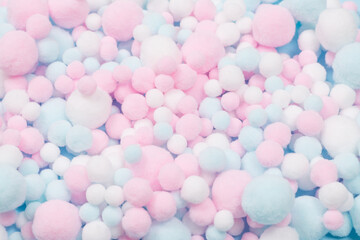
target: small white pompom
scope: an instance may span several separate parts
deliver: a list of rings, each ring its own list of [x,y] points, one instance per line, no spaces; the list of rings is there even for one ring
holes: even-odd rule
[[[23,159],[23,155],[21,151],[20,151],[18,147],[11,145],[6,144],[1,146],[0,147],[0,164],[10,164],[8,165],[15,167],[13,168],[18,168],[20,165]]]
[[[220,85],[224,90],[229,91],[235,91],[239,89],[245,82],[245,78],[242,71],[239,67],[232,65],[227,65],[219,70],[219,81]]]
[[[101,16],[96,13],[92,13],[88,15],[85,22],[86,26],[89,30],[96,31],[100,29],[101,27],[102,22],[101,21]]]
[[[300,50],[304,51],[305,50],[310,50],[314,52],[316,52],[319,50],[320,46],[320,44],[318,40],[314,30],[305,30],[300,34],[298,39],[298,43]]]
[[[277,53],[271,52],[267,52],[262,55],[259,65],[259,70],[262,75],[267,78],[273,76],[279,75],[282,71],[283,67],[282,60],[281,56]]]
[[[309,173],[310,167],[309,161],[303,154],[297,153],[289,153],[285,155],[285,156],[281,166],[281,169],[283,176],[292,180],[296,180],[301,178],[305,176]]]
[[[29,101],[29,97],[27,93],[23,90],[15,89],[16,90],[12,90],[6,93],[2,101],[3,106],[6,110],[8,112],[15,114],[19,114]]]
[[[353,105],[356,99],[356,92],[351,88],[347,85],[343,84],[337,84],[331,89],[330,96],[338,105],[341,109],[343,109],[349,107]]]
[[[71,161],[67,158],[63,156],[60,156],[53,162],[52,167],[53,171],[59,176],[63,176],[69,167],[70,167]]]
[[[42,159],[46,162],[52,163],[53,162],[58,158],[60,154],[60,150],[59,147],[52,143],[48,142],[49,143],[44,144],[40,151],[40,155]]]
[[[181,198],[190,203],[197,204],[201,203],[202,202],[209,196],[210,192],[209,187],[205,180],[203,178],[194,175],[187,178],[184,182],[181,191]]]
[[[39,104],[35,102],[27,102],[29,103],[25,104],[21,111],[21,116],[28,121],[34,121],[38,118],[40,114],[40,110],[41,108]]]
[[[146,98],[147,105],[152,108],[157,108],[163,105],[164,103],[164,96],[162,92],[160,90],[156,89],[149,89],[151,90],[147,91],[145,96]]]
[[[219,81],[215,79],[210,79],[205,83],[204,88],[205,94],[210,97],[217,97],[221,95],[222,93],[222,88]]]
[[[291,227],[287,226],[283,227],[274,226],[271,226],[264,231],[260,237],[259,240],[300,240],[299,235],[295,229]]]
[[[223,7],[223,11],[225,15],[229,20],[234,21],[238,20],[245,14],[246,10],[246,6],[243,0],[227,0],[226,2],[225,0]]]
[[[114,185],[112,185],[107,188],[104,195],[104,200],[105,198],[106,203],[112,206],[117,207],[121,205],[124,201],[124,197],[123,190],[120,186]]]
[[[341,183],[337,182],[333,182],[322,186],[319,190],[319,199],[324,206],[329,209],[337,209],[344,205],[348,198],[348,191],[345,186]]]
[[[249,104],[257,104],[261,102],[263,95],[263,93],[261,89],[255,86],[249,86],[251,87],[247,88],[243,96],[244,97],[244,101]]]
[[[100,46],[100,38],[97,33],[90,31],[84,31],[79,37],[76,42],[77,47],[80,51],[85,57],[90,57],[95,56],[98,54]]]
[[[236,24],[232,22],[227,22],[219,25],[216,31],[216,35],[221,41],[224,46],[230,46],[234,44],[239,41],[240,35],[240,31]]]
[[[319,81],[325,81],[326,79],[326,75],[327,73],[325,69],[321,64],[317,63],[311,63],[313,64],[308,64],[303,67],[302,72],[307,74],[312,78],[314,82]]]
[[[222,210],[218,212],[217,212],[214,218],[214,226],[220,231],[226,232],[231,229],[234,224],[234,219],[233,215],[230,211],[226,210]]]
[[[179,134],[175,134],[173,135],[172,135],[170,139],[169,139],[167,143],[167,147],[170,152],[174,154],[180,154],[184,152],[187,146],[187,141],[184,136],[183,136]]]
[[[94,239],[99,240],[107,240],[111,239],[111,232],[108,226],[103,222],[99,220],[97,220],[86,224],[83,229],[82,234],[82,239],[85,240],[92,240]]]
[[[86,198],[89,203],[95,205],[99,205],[104,202],[105,191],[106,191],[105,187],[103,185],[99,184],[93,184],[89,186],[86,191]]]

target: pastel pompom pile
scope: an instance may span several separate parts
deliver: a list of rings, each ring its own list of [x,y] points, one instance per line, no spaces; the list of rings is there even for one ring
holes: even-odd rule
[[[0,7],[0,240],[303,240],[360,239],[360,42],[358,0],[55,0],[2,0]]]

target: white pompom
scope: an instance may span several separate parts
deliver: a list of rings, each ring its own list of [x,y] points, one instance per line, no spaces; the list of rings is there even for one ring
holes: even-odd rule
[[[349,107],[353,105],[356,99],[356,92],[351,88],[347,85],[343,84],[337,84],[331,89],[330,96],[338,105],[341,109],[343,109]]]
[[[90,31],[84,31],[79,37],[76,42],[77,47],[80,51],[85,57],[90,57],[95,56],[98,54],[100,46],[100,38],[98,34],[94,32]]]
[[[181,191],[181,198],[190,203],[197,204],[198,204],[202,202],[209,196],[210,192],[209,187],[205,180],[202,178],[198,176],[189,176],[184,182]]]
[[[99,205],[104,202],[105,191],[106,191],[105,187],[103,185],[99,184],[93,184],[89,186],[86,191],[86,198],[89,203],[95,205]]]
[[[198,21],[195,17],[191,16],[190,16],[183,18],[180,23],[180,27],[183,29],[188,29],[192,31],[194,31],[198,23]]]
[[[227,22],[219,25],[216,31],[216,35],[221,41],[224,46],[230,46],[234,44],[239,41],[240,35],[240,31],[236,24],[232,22]]]
[[[23,90],[15,89],[16,90],[12,90],[6,93],[2,101],[3,106],[7,112],[15,114],[19,114],[29,101],[29,97],[27,93]]]
[[[337,209],[340,211],[345,212],[350,211],[354,204],[354,197],[352,193],[348,191],[348,195],[347,199],[344,203],[340,208]]]
[[[267,52],[262,55],[259,65],[259,70],[262,75],[267,78],[273,76],[279,75],[282,71],[283,67],[281,55],[277,53],[271,52]]]
[[[223,133],[219,132],[215,132],[215,133],[210,134],[206,139],[205,141],[207,145],[213,147],[217,147],[224,150],[228,149],[230,146],[230,142],[228,136]]]
[[[40,114],[40,110],[41,108],[39,104],[35,102],[27,102],[29,103],[25,104],[21,111],[21,116],[28,121],[34,121],[38,118]]]
[[[204,88],[205,94],[210,97],[217,97],[221,95],[222,93],[222,88],[219,81],[215,79],[210,79],[205,83]]]
[[[244,17],[240,19],[236,22],[236,24],[240,32],[240,34],[247,34],[251,32],[252,30],[252,19],[248,17]]]
[[[44,144],[40,151],[40,155],[43,160],[50,163],[55,161],[59,156],[60,155],[60,151],[59,147],[52,143],[48,142],[49,143]]]
[[[289,153],[285,155],[285,156],[281,166],[281,169],[283,176],[292,180],[296,180],[301,178],[305,176],[309,173],[310,167],[309,161],[303,154],[297,153]]]
[[[90,181],[96,183],[110,183],[113,178],[113,170],[112,165],[108,158],[105,158],[107,157],[100,155],[102,156],[92,156],[89,160],[86,167],[87,167],[88,176]]]
[[[291,227],[287,226],[285,227],[271,226],[264,231],[260,237],[259,240],[299,240],[299,235],[295,229]]]
[[[102,24],[101,20],[101,16],[96,13],[92,13],[88,15],[85,22],[86,26],[89,30],[96,31],[100,29]]]
[[[232,65],[227,65],[219,70],[219,81],[220,85],[224,90],[229,91],[235,91],[239,89],[245,82],[245,78],[242,71],[239,67]]]
[[[244,101],[249,104],[257,104],[261,102],[263,95],[263,93],[261,89],[255,86],[249,86],[251,87],[247,88],[245,92],[243,98],[244,96]]]
[[[309,89],[302,85],[295,85],[291,90],[291,98],[294,103],[299,104],[303,103],[309,95],[310,94]]]
[[[316,95],[321,96],[328,96],[330,91],[330,87],[329,86],[326,82],[318,81],[316,83],[315,81],[311,89],[311,92]]]
[[[135,40],[141,42],[145,40],[147,38],[151,36],[151,30],[147,25],[143,24],[136,26],[133,31],[133,36]]]
[[[20,151],[18,147],[11,145],[6,144],[1,146],[0,147],[0,164],[10,164],[8,165],[15,167],[13,168],[17,168],[20,166],[23,159],[23,155],[21,151]]]
[[[326,75],[327,73],[325,69],[321,64],[317,63],[311,63],[313,64],[308,64],[303,67],[302,72],[308,74],[315,82],[318,81],[325,81],[326,79]]]
[[[70,166],[70,160],[67,158],[63,156],[60,156],[53,162],[52,167],[53,171],[59,176],[63,176],[64,174]]]
[[[193,10],[194,6],[194,1],[190,0],[170,0],[169,3],[169,9],[173,16],[175,21],[179,21],[180,19],[190,15]]]
[[[288,91],[281,89],[277,89],[272,95],[272,103],[281,106],[283,108],[287,107],[290,103],[291,99],[291,97]]]
[[[303,112],[303,109],[300,107],[296,105],[291,105],[284,109],[282,117],[282,122],[288,125],[289,127],[292,131],[296,130],[296,124],[298,116]]]
[[[157,108],[163,105],[164,103],[164,96],[162,92],[160,90],[156,89],[152,89],[146,92],[146,101],[148,106],[152,108]]]
[[[333,182],[322,186],[319,190],[319,199],[324,206],[325,207],[329,209],[337,209],[344,205],[348,198],[348,191],[344,185],[342,183],[338,182]]]
[[[120,186],[112,185],[107,188],[104,195],[104,200],[105,198],[106,203],[112,206],[117,207],[121,205],[124,201],[124,197],[123,190]]]
[[[166,122],[170,123],[171,122],[173,118],[173,114],[171,110],[169,108],[165,107],[158,107],[154,112],[154,120],[157,122]]]
[[[167,143],[167,147],[170,152],[174,154],[180,154],[184,152],[187,146],[187,140],[182,135],[178,134],[175,134],[171,136]]]
[[[230,229],[231,229],[234,224],[234,218],[231,212],[227,210],[219,210],[221,211],[217,212],[214,218],[214,226],[220,231],[226,232]]]
[[[92,239],[101,240],[107,240],[111,239],[111,232],[107,225],[103,222],[99,220],[97,220],[86,224],[83,229],[82,234],[82,239],[85,240],[94,240]]]
[[[310,50],[314,52],[316,52],[319,50],[320,46],[320,44],[318,40],[314,30],[305,30],[300,34],[298,39],[298,43],[300,50],[304,51],[305,50]]]
[[[225,0],[223,7],[223,11],[225,15],[229,20],[234,21],[239,20],[246,12],[246,6],[243,0],[227,0],[226,2]]]

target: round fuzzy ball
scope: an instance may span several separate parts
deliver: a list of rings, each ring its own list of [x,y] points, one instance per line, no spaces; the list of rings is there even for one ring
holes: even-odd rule
[[[319,196],[318,197],[322,204],[327,208],[332,210],[337,209],[338,209],[345,204],[344,203],[348,200],[349,194],[348,196],[349,193],[347,189],[342,183],[337,182],[333,182],[322,186],[319,190],[318,194]]]
[[[280,165],[284,158],[284,151],[281,145],[278,143],[274,141],[270,140],[263,141],[265,142],[260,143],[256,150],[256,156],[260,163],[261,164],[265,167],[274,167]]]
[[[258,7],[253,20],[253,35],[255,40],[259,43],[265,46],[272,47],[279,47],[289,43],[292,39],[295,33],[295,22],[292,15],[286,8],[276,5],[263,4]]]
[[[151,224],[151,219],[148,213],[145,209],[141,208],[132,208],[128,210],[127,210],[122,220],[122,226],[125,232],[128,237],[133,238],[139,239],[145,236],[148,232],[150,228]]]
[[[209,187],[205,180],[202,178],[198,176],[191,176],[186,179],[185,180],[181,189],[181,198],[190,203],[197,204],[201,203],[202,202],[208,197],[210,192]]]
[[[133,178],[127,182],[124,186],[123,191],[125,199],[134,206],[140,207],[144,206],[151,200],[153,193],[153,192],[148,181],[144,179],[140,178]]]
[[[73,205],[67,202],[60,200],[51,200],[46,202],[39,206],[35,214],[32,227],[33,232],[36,238],[40,240],[74,240],[76,239],[81,227],[81,221],[79,215],[78,209]]]
[[[15,209],[24,203],[26,195],[26,183],[24,177],[13,167],[6,164],[0,164],[0,188],[1,192],[0,199],[0,213],[8,212]]]
[[[294,202],[294,193],[288,181],[281,177],[273,175],[263,175],[253,179],[245,188],[242,198],[242,206],[244,210],[252,220],[258,223],[263,224],[276,224],[282,221],[290,212]]]
[[[35,14],[30,17],[29,18],[26,23],[26,32],[35,39],[41,39],[45,38],[49,34],[52,27],[51,23],[48,17],[40,14]]]
[[[12,31],[7,33],[2,37],[0,39],[0,68],[7,74],[11,76],[20,75],[24,75],[30,73],[33,69],[38,60],[38,50],[35,42],[33,38],[28,34],[22,31]]]
[[[360,76],[360,70],[358,67],[360,63],[360,43],[352,43],[345,46],[336,53],[332,66],[333,68],[333,77],[335,82],[339,83],[343,83],[348,85],[354,89],[360,89],[360,84],[358,80]]]
[[[268,228],[261,234],[261,235],[259,240],[299,240],[299,235],[295,229],[291,227],[285,226],[286,227],[272,226]]]
[[[106,34],[120,41],[126,41],[131,39],[133,35],[134,28],[142,22],[143,16],[142,10],[139,5],[134,2],[127,0],[118,0],[111,4],[106,8],[102,17],[102,26],[105,33]],[[116,24],[113,23],[116,22]]]
[[[327,229],[332,230],[336,230],[340,228],[344,223],[344,217],[341,212],[334,210],[327,210],[323,216],[323,219],[324,225]]]
[[[88,4],[86,0],[79,0],[75,1],[71,0],[64,0],[60,1],[54,0],[48,0],[49,9],[50,15],[54,22],[59,26],[63,28],[70,29],[80,25],[85,22],[85,20],[89,12],[89,8]]]
[[[82,240],[110,240],[111,238],[111,232],[108,226],[103,222],[99,220],[96,220],[86,224],[83,229],[82,234]]]
[[[303,23],[305,23],[316,24],[316,23],[321,12],[326,9],[327,5],[327,1],[325,0],[315,0],[317,1],[309,0],[304,0],[300,1],[294,0],[284,0],[281,4],[282,6],[287,8],[291,13],[294,17],[297,20]]]
[[[152,224],[150,229],[148,233],[143,239],[144,240],[166,240],[170,239],[175,240],[191,240],[191,234],[189,230],[181,221],[176,218],[173,218],[168,221],[164,222],[158,222],[156,221]]]
[[[174,197],[168,192],[162,191],[158,191],[160,192],[154,192],[150,201],[146,206],[147,209],[149,213],[152,218],[158,221],[166,221],[172,218],[175,214],[177,209],[176,208],[176,203]]]

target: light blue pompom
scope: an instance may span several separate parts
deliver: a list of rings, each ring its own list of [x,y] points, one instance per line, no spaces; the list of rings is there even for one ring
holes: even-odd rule
[[[58,176],[52,171],[54,170],[48,169],[44,169],[40,172],[39,176],[40,175],[44,181],[46,185],[51,182],[58,179]]]
[[[266,112],[268,117],[268,120],[273,123],[274,122],[280,121],[282,117],[283,111],[281,107],[277,104],[269,104],[265,109]]]
[[[8,240],[23,240],[22,236],[20,232],[14,232],[10,234]]]
[[[224,111],[219,111],[215,113],[214,113],[211,119],[212,121],[213,127],[218,130],[223,131],[227,129],[229,127],[230,123],[230,116],[228,112]]]
[[[59,76],[67,74],[66,73],[66,65],[62,62],[57,61],[55,62],[54,62],[49,65],[48,66],[45,73],[45,76],[53,83],[56,81]]]
[[[307,110],[311,110],[315,111],[320,112],[323,107],[323,103],[322,98],[316,95],[311,95],[305,99],[304,104],[304,109]]]
[[[223,150],[217,147],[208,147],[206,148],[200,152],[199,157],[199,164],[201,169],[208,172],[219,172],[225,169],[227,161],[226,156]]]
[[[104,70],[113,71],[119,64],[116,62],[110,61],[112,62],[107,62],[102,64],[100,67],[100,69]]]
[[[322,219],[326,209],[321,203],[320,200],[315,197],[311,196],[302,196],[295,199],[294,205],[291,212],[292,216],[291,226],[295,228],[299,235],[301,240],[309,240],[320,239],[327,234],[328,231],[323,224]]]
[[[130,57],[131,55],[129,51],[125,49],[120,49],[117,56],[115,60],[116,60],[116,62],[120,63],[126,58]]]
[[[336,83],[343,83],[349,86],[354,89],[360,89],[360,67],[359,69],[360,63],[360,43],[355,43],[349,44],[340,49],[335,56],[332,67],[333,67],[333,78]]]
[[[29,159],[22,162],[19,168],[19,172],[24,176],[32,174],[37,174],[39,171],[39,167],[37,163],[34,160],[30,159]]]
[[[173,218],[169,220],[164,222],[160,222],[154,221],[148,233],[143,239],[144,240],[170,240],[168,239],[175,240],[189,240],[191,239],[191,235],[190,231],[181,221],[176,218]]]
[[[186,207],[187,206],[187,202],[182,198],[181,199],[180,191],[175,191],[171,192],[172,195],[173,196],[176,203],[176,208],[178,209],[182,209]]]
[[[225,170],[235,169],[236,170],[240,170],[241,164],[241,159],[239,155],[239,154],[234,151],[230,149],[225,149],[224,152],[226,156],[226,165]]]
[[[360,195],[354,199],[354,204],[351,210],[350,209],[350,214],[353,225],[353,227],[358,235],[360,236]]]
[[[40,40],[37,44],[39,55],[39,62],[46,64],[52,63],[53,62],[57,60],[59,55],[59,47],[58,43],[54,40],[50,38],[47,38]]]
[[[67,31],[58,27],[53,26],[49,34],[49,38],[51,38],[57,42],[59,46],[59,56],[61,57],[66,50],[74,47],[74,42],[72,37],[70,33]]]
[[[350,214],[347,212],[343,212],[345,213],[342,213],[344,217],[344,222],[343,224],[340,228],[336,230],[330,231],[330,234],[336,237],[344,237],[348,236],[351,232],[353,228],[353,226]]]
[[[60,147],[62,147],[66,145],[66,135],[68,132],[72,127],[71,123],[69,121],[65,120],[60,120],[51,124],[48,130],[47,135],[49,141]]]
[[[149,13],[145,14],[142,22],[145,26],[146,24],[150,29],[152,33],[152,34],[156,34],[161,26],[165,24],[166,24],[166,20],[161,14],[157,13],[153,13],[147,12]]]
[[[247,47],[240,50],[236,55],[236,62],[237,64],[242,70],[247,71],[253,71],[258,67],[260,60],[260,53],[255,48],[251,47]]]
[[[71,197],[71,194],[69,190],[66,185],[65,181],[63,180],[56,180],[51,182],[46,186],[45,196],[48,201],[56,199],[66,201],[70,201]]]
[[[246,126],[242,128],[239,135],[239,140],[245,150],[250,151],[254,151],[257,147],[263,140],[263,133],[262,129],[250,126]]]
[[[131,164],[136,163],[140,161],[142,156],[142,152],[141,148],[139,144],[134,144],[126,147],[124,151],[124,157],[125,161]]]
[[[0,23],[0,38],[4,36],[7,32],[14,31],[15,29],[16,28],[12,25],[8,23]]]
[[[172,39],[174,39],[176,34],[176,30],[174,26],[171,24],[164,24],[161,26],[160,27],[158,31],[158,34],[164,36],[168,37]]]
[[[260,0],[244,0],[244,2],[248,11],[255,11],[259,4],[260,4]]]
[[[300,0],[302,1],[294,0],[284,0],[281,4],[281,5],[289,10],[296,20],[306,23],[316,24],[316,23],[321,12],[326,9],[327,4],[327,0]]]
[[[26,182],[24,178],[15,168],[1,163],[0,168],[0,213],[7,212],[15,209],[23,204],[25,200],[26,194]]]
[[[251,182],[245,187],[242,198],[242,206],[244,210],[253,221],[263,224],[267,225],[272,224],[276,224],[282,221],[290,212],[294,203],[294,193],[288,181],[281,177],[268,174],[253,178]]]
[[[256,108],[251,111],[250,112],[248,116],[249,123],[253,126],[256,127],[260,127],[265,125],[267,121],[267,113],[264,109],[260,108]]]
[[[41,204],[41,202],[39,202],[35,201],[37,202],[32,202],[27,205],[25,211],[25,215],[28,220],[31,221],[33,220],[35,213],[37,209]]]
[[[134,56],[131,56],[126,58],[121,62],[121,66],[122,65],[128,66],[132,71],[134,71],[139,68],[142,67],[142,64],[139,58]]]
[[[203,99],[203,100],[200,104],[199,109],[199,113],[201,117],[205,117],[206,118],[211,119],[214,114],[219,111],[222,110],[221,104],[219,99],[207,97],[208,98]]]
[[[90,57],[86,58],[83,62],[84,68],[85,68],[85,72],[90,75],[92,74],[100,68],[100,64],[99,62],[96,58],[92,57]]]
[[[72,151],[76,153],[79,153],[88,149],[92,146],[93,139],[91,130],[81,125],[75,125],[67,132],[66,137],[66,146]]]
[[[275,91],[280,89],[284,89],[284,84],[281,78],[277,76],[271,76],[265,80],[265,90],[270,93],[276,92]]]
[[[122,209],[121,211],[120,207],[107,206],[103,211],[102,214],[102,218],[105,224],[109,227],[113,227],[119,224],[123,216]]]
[[[114,174],[114,184],[115,184],[122,187],[132,178],[133,178],[133,174],[131,170],[127,168],[121,168],[117,170],[116,170]]]
[[[313,137],[304,136],[300,137],[296,140],[294,145],[294,149],[296,153],[300,153],[304,154],[307,158],[311,160],[312,159],[315,157],[320,156],[322,152],[322,146],[318,139],[317,139]]]
[[[352,179],[359,175],[360,173],[360,164],[358,158],[352,153],[342,153],[337,155],[336,155],[333,162],[334,162],[337,168],[339,177],[345,179]]]
[[[62,56],[62,60],[65,64],[69,65],[71,63],[75,61],[82,61],[83,56],[79,49],[76,47],[72,48],[70,48],[65,51]]]
[[[206,231],[205,235],[207,240],[225,240],[226,236],[226,232],[220,231],[216,228],[214,228],[216,227],[212,225],[210,226],[206,229]]]
[[[176,38],[178,43],[180,44],[184,44],[186,41],[189,36],[190,38],[190,36],[192,33],[193,32],[189,29],[181,29],[178,33]]]
[[[26,200],[28,201],[32,201],[39,200],[45,191],[46,185],[43,179],[40,175],[36,174],[30,174],[32,175],[27,175],[25,178],[27,188],[26,195]]]
[[[155,124],[153,129],[154,135],[155,138],[159,140],[165,141],[169,139],[173,134],[173,129],[171,125],[169,123],[165,122],[159,122]]]
[[[95,220],[98,219],[98,218],[100,214],[100,210],[98,206],[93,205],[89,203],[86,203],[80,207],[79,211],[79,215],[82,221],[86,222],[87,223]]]
[[[226,56],[221,59],[220,60],[218,64],[218,69],[220,69],[226,66],[231,65],[236,65],[236,60],[234,58],[227,56]]]
[[[360,175],[357,175],[355,178],[351,179],[344,179],[343,183],[349,191],[353,194],[360,194]]]

